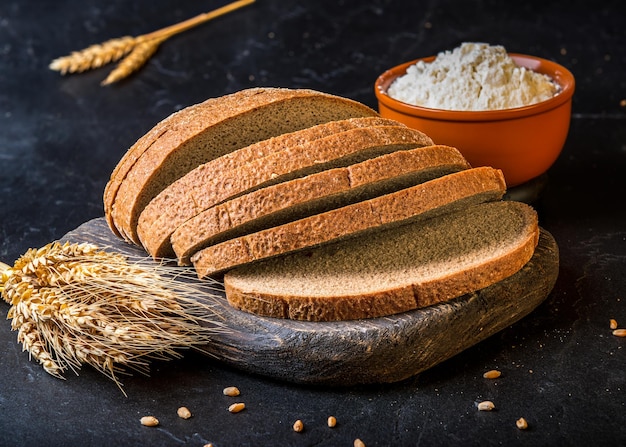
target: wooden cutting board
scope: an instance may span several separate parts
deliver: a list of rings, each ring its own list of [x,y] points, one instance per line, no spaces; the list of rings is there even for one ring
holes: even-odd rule
[[[558,247],[553,237],[542,228],[538,246],[533,257],[522,270],[511,277],[492,286],[441,304],[388,317],[340,322],[306,322],[260,317],[231,308],[222,293],[223,299],[217,305],[231,331],[215,334],[213,343],[204,349],[209,354],[229,365],[245,371],[287,381],[306,384],[343,385],[396,382],[415,375],[455,355],[512,324],[528,314],[547,298],[558,276],[559,264]],[[143,250],[125,243],[112,234],[103,217],[87,222],[63,237],[62,241],[93,243],[103,248],[134,256],[146,256]],[[199,286],[198,300],[203,294]]]

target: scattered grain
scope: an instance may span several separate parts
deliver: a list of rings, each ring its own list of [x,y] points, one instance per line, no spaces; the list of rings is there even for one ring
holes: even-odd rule
[[[618,324],[616,320],[614,319],[610,319],[610,329],[614,330],[618,328]]]
[[[478,404],[478,410],[483,411],[492,411],[495,407],[494,403],[490,401],[483,401]]]
[[[236,413],[240,412],[245,409],[245,404],[243,403],[235,403],[231,405],[230,405],[228,409],[228,411],[232,413]]]
[[[298,433],[303,431],[304,429],[304,425],[302,421],[297,419],[293,425],[293,430]]]
[[[614,336],[621,337],[626,337],[626,329],[617,329],[612,332]]]
[[[620,106],[622,107],[626,107],[626,99],[622,99],[621,101],[620,99]]]
[[[355,439],[353,444],[354,446],[355,447],[366,447],[364,442],[360,439],[359,438]]]
[[[516,424],[517,428],[521,430],[524,430],[528,428],[528,424],[524,417],[517,419]]]
[[[327,421],[328,427],[330,427],[332,428],[336,426],[337,421],[335,417],[333,416],[329,416]]]
[[[145,426],[150,427],[154,427],[159,425],[159,422],[157,418],[153,416],[144,416],[140,419],[140,423]]]
[[[179,417],[183,419],[187,419],[191,418],[192,415],[189,409],[188,408],[183,406],[183,407],[178,408],[177,413]]]
[[[223,394],[227,396],[234,397],[238,396],[240,395],[240,391],[237,387],[233,386],[230,386],[223,389]]]
[[[500,377],[501,376],[501,372],[497,370],[492,370],[485,372],[483,375],[484,378],[489,379],[495,379]]]

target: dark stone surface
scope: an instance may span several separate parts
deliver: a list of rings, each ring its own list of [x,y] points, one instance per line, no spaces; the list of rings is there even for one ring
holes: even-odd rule
[[[46,68],[53,58],[113,37],[142,34],[220,6],[226,2],[180,0],[20,2],[9,0],[0,3],[0,259],[9,264],[29,247],[42,246],[91,219],[102,216],[102,192],[111,170],[128,147],[162,118],[189,104],[251,86],[308,87],[353,98],[376,107],[372,84],[381,71],[400,62],[432,54],[470,40],[502,44],[510,51],[537,55],[563,64],[574,73],[577,83],[570,134],[562,155],[548,173],[548,182],[536,204],[542,224],[559,242],[561,270],[553,293],[534,313],[490,338],[418,376],[396,384],[333,388],[293,385],[241,372],[192,352],[180,361],[154,364],[151,377],[134,376],[124,379],[126,398],[110,380],[87,367],[63,382],[48,375],[22,351],[8,321],[0,325],[0,446],[183,445],[350,445],[357,436],[369,447],[392,445],[618,445],[626,443],[626,340],[612,336],[608,321],[613,317],[626,328],[626,208],[622,205],[626,186],[626,108],[619,103],[626,98],[626,15],[620,1],[524,2],[466,1],[264,1],[166,41],[144,69],[119,85],[100,87],[110,68],[64,78]],[[248,408],[236,416],[225,409],[235,400],[222,395],[223,386],[237,385]],[[158,429],[139,426],[139,417],[152,413],[162,421]],[[191,420],[178,419],[175,408],[186,404],[195,415]],[[500,379],[486,382],[481,373],[496,367],[504,373]],[[496,412],[477,412],[477,401],[494,400]],[[530,430],[520,432],[514,425],[519,416],[528,419]],[[306,423],[304,433],[294,433],[291,427],[296,418]],[[329,430],[326,417],[336,415],[338,426]],[[9,306],[1,302],[0,309],[5,316]]]

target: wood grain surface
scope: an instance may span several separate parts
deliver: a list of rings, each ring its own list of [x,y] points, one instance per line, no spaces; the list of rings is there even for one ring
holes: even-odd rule
[[[465,295],[445,303],[388,317],[340,322],[307,322],[261,317],[230,308],[224,295],[217,305],[230,331],[215,335],[213,342],[204,349],[206,353],[229,365],[244,371],[290,382],[338,386],[373,383],[388,383],[400,381],[419,373],[455,355],[507,327],[528,314],[546,299],[555,284],[559,269],[559,256],[557,244],[550,234],[542,229],[538,246],[532,259],[518,273],[507,279],[475,293]],[[134,256],[146,256],[144,251],[119,239],[111,232],[103,217],[87,222],[63,237],[62,241],[94,243],[102,248]],[[195,299],[202,300],[203,294],[200,288]]]

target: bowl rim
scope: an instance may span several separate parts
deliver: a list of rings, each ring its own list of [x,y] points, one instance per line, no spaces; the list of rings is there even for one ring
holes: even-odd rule
[[[386,93],[388,86],[398,77],[405,74],[408,67],[420,61],[431,62],[438,56],[430,56],[416,59],[400,64],[385,71],[375,80],[375,94],[379,102],[385,106],[403,114],[429,119],[453,121],[497,121],[518,118],[541,113],[560,106],[571,100],[575,89],[575,80],[573,75],[568,69],[553,61],[539,57],[517,53],[507,53],[520,66],[548,75],[561,86],[561,91],[551,98],[534,104],[520,107],[505,109],[477,111],[436,109],[409,104],[393,98]]]

